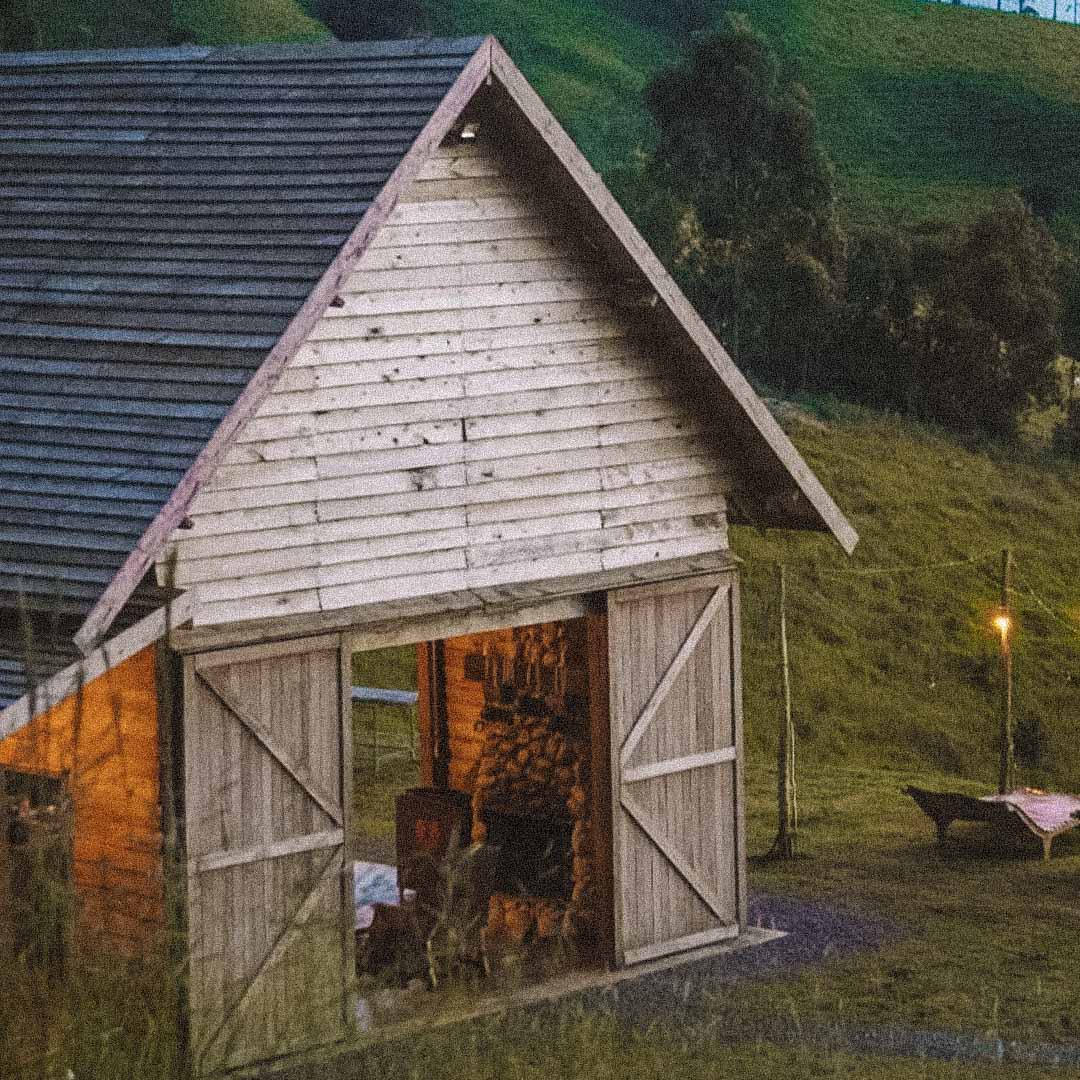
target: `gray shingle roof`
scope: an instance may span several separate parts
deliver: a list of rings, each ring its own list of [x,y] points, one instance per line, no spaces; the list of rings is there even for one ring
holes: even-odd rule
[[[10,617],[20,591],[32,606],[84,616],[162,506],[481,43],[475,40],[22,54],[0,54],[0,620]],[[0,633],[0,708],[18,695],[20,683]]]

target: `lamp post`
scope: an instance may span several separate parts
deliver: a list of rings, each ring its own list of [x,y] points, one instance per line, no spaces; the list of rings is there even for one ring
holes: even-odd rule
[[[1009,593],[1012,563],[1011,549],[1004,549],[1002,556],[1002,579],[1001,604],[992,622],[1000,635],[1000,651],[1003,679],[999,749],[999,770],[998,785],[999,793],[1005,794],[1015,787],[1015,758],[1013,720],[1013,675],[1011,637],[1013,629],[1013,622],[1009,605]]]

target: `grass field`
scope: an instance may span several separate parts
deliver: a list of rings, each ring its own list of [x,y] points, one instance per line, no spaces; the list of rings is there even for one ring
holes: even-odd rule
[[[750,875],[754,888],[805,896],[886,918],[901,927],[902,937],[879,950],[856,954],[787,979],[737,988],[721,1006],[739,1014],[819,1019],[874,1026],[901,1025],[1049,1042],[1080,1040],[1080,945],[1075,934],[1075,898],[1080,882],[1080,836],[1070,834],[1056,839],[1052,861],[1043,863],[1039,842],[1023,830],[1004,838],[979,825],[954,825],[946,846],[938,849],[931,824],[900,789],[905,783],[984,794],[988,786],[929,771],[819,767],[805,762],[800,774],[804,859],[755,864]],[[774,829],[770,768],[752,758],[749,778],[751,851],[765,852]]]
[[[1010,188],[1038,188],[1049,192],[1061,203],[1061,231],[1071,232],[1080,214],[1080,162],[1064,148],[1074,145],[1080,124],[1080,31],[1067,25],[912,0],[733,0],[732,8],[745,11],[810,86],[818,111],[821,135],[836,165],[845,208],[856,219],[911,221],[932,217],[966,220],[996,192]]]
[[[306,14],[299,0],[86,0],[51,0],[47,3],[37,3],[32,0],[13,0],[11,18],[29,25],[29,37],[24,47],[35,50],[166,46],[185,41],[208,45],[323,40],[330,36],[326,28]]]
[[[1014,639],[1016,701],[1024,783],[1080,788],[1080,611],[1076,584],[1080,577],[1080,553],[1075,542],[1075,522],[1080,519],[1080,467],[1031,452],[971,447],[903,420],[834,404],[813,414],[785,411],[785,421],[798,447],[860,532],[861,542],[850,560],[827,537],[735,530],[735,549],[743,557],[747,743],[757,753],[771,745],[779,703],[775,611],[775,563],[789,564],[789,611],[795,716],[803,751],[814,764],[914,765],[986,782],[993,782],[1000,682],[997,640],[988,620],[1000,594],[1000,548],[1015,550],[1017,629]],[[919,571],[921,565],[955,561],[957,565]]]

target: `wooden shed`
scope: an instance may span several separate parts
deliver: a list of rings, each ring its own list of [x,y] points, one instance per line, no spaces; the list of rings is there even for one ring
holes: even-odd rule
[[[74,804],[73,870],[84,925],[139,948],[161,929],[172,897],[190,947],[187,1014],[195,1069],[207,1074],[348,1035],[354,935],[348,841],[353,802],[352,655],[391,644],[418,646],[422,786],[430,800],[408,820],[423,837],[430,806],[461,807],[472,840],[498,835],[509,858],[540,842],[563,845],[558,913],[586,925],[596,963],[619,968],[735,937],[746,923],[737,562],[729,550],[728,524],[828,531],[850,552],[857,535],[583,158],[494,38],[441,41],[0,55],[0,765],[64,780]]]

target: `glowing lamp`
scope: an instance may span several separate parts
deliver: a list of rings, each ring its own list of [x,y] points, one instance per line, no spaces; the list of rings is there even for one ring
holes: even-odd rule
[[[1003,637],[1007,636],[1011,627],[1011,620],[1008,615],[1003,613],[995,616],[993,620],[993,624],[998,630]]]

